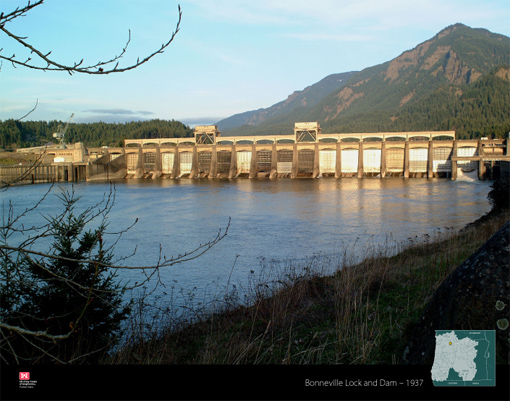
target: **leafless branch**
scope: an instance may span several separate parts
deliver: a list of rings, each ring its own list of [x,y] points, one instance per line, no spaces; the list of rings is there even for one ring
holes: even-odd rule
[[[37,108],[38,104],[38,99],[36,99],[36,103],[34,107],[27,113],[23,116],[17,119],[16,121],[20,121],[27,117],[29,115]]]
[[[199,257],[209,250],[223,239],[227,235],[230,224],[230,217],[228,223],[224,231],[220,229],[215,238],[203,244],[201,244],[192,250],[179,255],[175,257],[168,258],[161,254],[157,263],[152,265],[147,265],[129,266],[109,264],[98,262],[98,266],[105,269],[132,270],[153,270],[170,267],[174,265],[184,263],[195,259]],[[83,260],[74,259],[46,253],[32,250],[24,247],[11,246],[3,244],[0,244],[0,251],[22,252],[24,254],[68,262],[83,262]]]
[[[4,354],[0,357],[6,361],[6,355],[17,363],[29,362],[33,363],[42,358],[49,358],[59,363],[72,363],[90,355],[90,351],[82,350],[68,360],[62,359],[56,351],[58,342],[69,339],[74,336],[82,318],[86,313],[91,303],[99,301],[109,303],[106,298],[107,294],[118,293],[119,289],[115,288],[109,289],[96,288],[96,279],[104,270],[121,269],[139,269],[145,275],[145,279],[130,286],[124,286],[122,291],[138,288],[145,284],[155,276],[157,283],[162,285],[159,274],[161,268],[165,268],[197,258],[219,242],[227,235],[230,224],[230,218],[225,230],[219,230],[216,237],[190,251],[175,257],[167,258],[163,255],[163,249],[160,244],[159,259],[155,265],[139,266],[123,266],[101,262],[103,255],[111,251],[113,247],[103,247],[103,240],[99,235],[96,240],[100,248],[80,259],[59,256],[56,251],[42,252],[34,250],[39,240],[51,235],[51,229],[55,223],[72,216],[83,222],[96,224],[100,227],[99,232],[106,233],[107,217],[115,204],[115,192],[112,184],[109,195],[105,194],[102,201],[88,207],[79,215],[74,214],[73,204],[80,199],[75,197],[74,188],[70,191],[64,191],[60,197],[66,205],[65,210],[56,216],[47,217],[46,225],[24,228],[21,219],[28,217],[41,204],[42,200],[32,207],[26,209],[19,215],[14,215],[11,204],[0,229],[0,260],[10,266],[4,273],[4,278],[11,286],[17,284],[38,286],[43,285],[66,287],[70,293],[84,300],[83,304],[74,316],[68,330],[64,328],[56,332],[52,332],[44,326],[44,320],[31,315],[25,316],[21,311],[13,313],[21,319],[38,320],[40,328],[36,330],[25,327],[21,324],[14,324],[4,319],[6,310],[0,313],[0,349]],[[95,269],[93,281],[85,284],[75,279],[73,275],[65,276],[58,271],[51,268],[55,261],[90,265]],[[22,356],[14,344],[15,339],[22,340],[24,344],[34,350],[33,356]],[[25,277],[27,266],[45,274],[38,276],[37,282],[30,283]],[[11,232],[18,234],[15,238],[19,243],[13,246],[8,241]],[[133,227],[132,225],[125,229],[118,230],[113,234],[120,236]],[[20,234],[30,237],[20,242]],[[106,349],[102,348],[91,352],[96,353]]]
[[[178,20],[174,31],[167,42],[163,43],[160,48],[150,54],[142,59],[138,58],[136,63],[125,67],[119,68],[119,60],[124,56],[131,41],[131,31],[128,32],[128,39],[125,45],[119,54],[106,61],[102,61],[86,66],[82,66],[84,60],[77,61],[70,65],[63,64],[50,57],[52,52],[43,52],[27,42],[27,38],[15,34],[6,28],[6,24],[19,17],[25,16],[27,12],[42,4],[44,0],[40,0],[32,4],[29,2],[24,8],[18,8],[12,12],[6,15],[0,14],[0,30],[9,37],[25,48],[29,49],[31,53],[37,55],[36,60],[42,61],[47,65],[36,65],[30,56],[25,62],[17,59],[15,53],[11,56],[5,56],[1,54],[2,48],[0,51],[0,59],[10,62],[14,67],[21,66],[32,69],[46,71],[63,71],[68,72],[71,76],[73,73],[94,74],[99,74],[103,75],[107,74],[125,72],[136,68],[144,64],[150,60],[155,56],[162,53],[173,41],[180,28],[182,12],[179,4],[178,9]]]
[[[6,190],[10,186],[14,185],[24,180],[38,167],[43,163],[46,151],[45,147],[44,151],[39,154],[34,162],[32,162],[28,168],[20,175],[13,180],[9,181],[0,180],[0,192]]]
[[[0,321],[0,328],[3,329],[25,335],[29,335],[35,337],[44,337],[53,340],[60,340],[69,338],[72,334],[74,330],[62,335],[52,335],[44,331],[37,331],[37,332],[24,329],[20,327],[8,325]]]

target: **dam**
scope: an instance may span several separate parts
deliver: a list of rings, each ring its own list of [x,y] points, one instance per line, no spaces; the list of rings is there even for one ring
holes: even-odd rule
[[[477,171],[479,179],[490,178],[502,161],[510,161],[506,140],[456,140],[455,131],[437,131],[337,134],[322,134],[318,122],[295,123],[294,135],[238,136],[222,137],[215,125],[196,127],[194,138],[170,138],[125,140],[123,154],[126,165],[126,178],[176,178],[185,177],[194,178],[277,177],[309,177],[313,178],[331,176],[336,178],[374,176],[383,178],[388,176],[415,177],[450,177],[455,181],[459,170],[465,172]]]
[[[322,134],[319,122],[299,122],[294,124],[294,133],[285,135],[231,136],[222,137],[216,125],[196,126],[193,138],[172,138],[126,139],[123,147],[86,148],[80,143],[68,145],[68,149],[49,149],[33,148],[35,152],[44,152],[45,162],[32,172],[27,173],[23,166],[0,167],[0,179],[6,181],[23,174],[25,182],[72,181],[106,181],[120,179],[234,178],[239,177],[253,178],[350,177],[384,177],[422,178],[447,177],[456,180],[459,172],[476,174],[479,179],[492,179],[509,174],[510,158],[507,139],[457,139],[454,131],[435,131]]]

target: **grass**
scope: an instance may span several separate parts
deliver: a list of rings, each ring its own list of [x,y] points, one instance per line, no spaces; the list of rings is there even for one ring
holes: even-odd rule
[[[28,164],[33,158],[34,160],[34,155],[30,154],[23,153],[9,152],[0,151],[0,166],[12,166],[22,164]]]
[[[460,231],[431,237],[413,238],[402,244],[390,244],[372,253],[361,263],[349,265],[348,257],[337,264],[335,274],[323,275],[324,266],[313,261],[303,269],[289,262],[284,269],[276,269],[273,262],[267,262],[258,278],[254,277],[241,302],[239,293],[234,291],[219,298],[206,314],[194,308],[193,320],[178,315],[177,308],[167,306],[158,310],[157,316],[150,320],[146,304],[131,321],[130,336],[121,348],[104,362],[115,364],[398,364],[403,353],[411,330],[434,293],[446,277],[494,234],[510,217],[510,212],[492,213]]]

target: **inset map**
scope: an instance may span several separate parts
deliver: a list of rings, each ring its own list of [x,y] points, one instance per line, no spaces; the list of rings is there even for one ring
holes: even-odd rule
[[[495,341],[496,339],[495,330],[436,330],[436,343],[434,361],[431,372],[434,386],[495,386],[495,376],[496,358]]]

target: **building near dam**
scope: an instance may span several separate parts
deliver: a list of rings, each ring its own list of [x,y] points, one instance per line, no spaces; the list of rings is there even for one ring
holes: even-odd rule
[[[508,139],[489,139],[457,140],[454,131],[436,131],[322,134],[319,122],[297,122],[293,134],[283,135],[235,136],[223,137],[215,125],[195,126],[194,138],[126,139],[123,147],[84,148],[82,144],[71,145],[72,149],[45,149],[46,168],[49,176],[45,179],[59,181],[130,179],[226,178],[247,177],[251,178],[302,177],[381,177],[397,176],[406,178],[423,177],[448,177],[455,180],[460,172],[476,172],[479,179],[491,179],[503,174],[508,174],[510,159],[508,151]],[[37,174],[32,174],[27,181],[38,182]],[[6,176],[5,168],[1,168],[0,176],[3,180]]]

